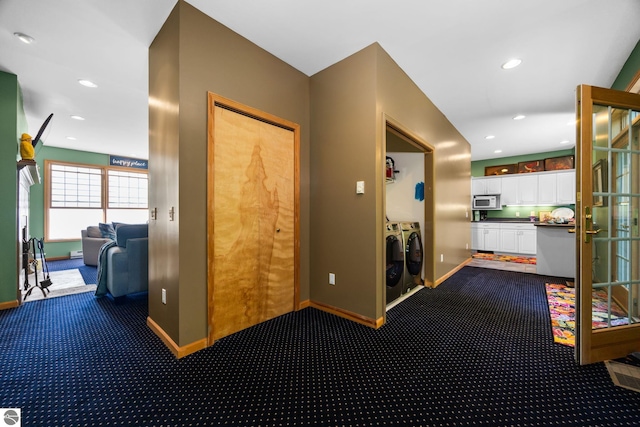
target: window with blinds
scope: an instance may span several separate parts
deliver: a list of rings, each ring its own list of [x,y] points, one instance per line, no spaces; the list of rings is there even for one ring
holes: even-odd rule
[[[115,209],[129,208],[138,209],[147,209],[148,205],[148,177],[146,173],[130,172],[118,170],[108,170],[108,209]]]
[[[80,231],[88,226],[114,222],[127,223],[145,223],[148,219],[148,176],[146,171],[132,170],[103,166],[76,164],[45,160],[46,178],[45,241],[79,240],[81,235]]]
[[[55,208],[102,208],[102,168],[97,168],[81,167],[58,164],[51,164],[50,187],[50,207]]]

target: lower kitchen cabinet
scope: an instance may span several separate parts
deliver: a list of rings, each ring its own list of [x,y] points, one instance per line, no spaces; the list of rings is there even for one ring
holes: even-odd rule
[[[536,255],[536,244],[537,236],[535,226],[532,224],[520,224],[502,223],[500,231],[500,251],[504,252]]]
[[[515,223],[505,222],[503,223],[496,222],[492,223],[472,223],[472,249],[476,250],[480,250],[532,255],[536,255],[537,238],[536,229],[533,223]]]
[[[500,224],[496,223],[472,223],[472,250],[478,250],[495,251],[499,250],[499,246]]]

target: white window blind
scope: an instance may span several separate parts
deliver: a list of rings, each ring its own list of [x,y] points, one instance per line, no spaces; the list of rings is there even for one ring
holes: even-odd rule
[[[102,168],[81,167],[57,164],[51,165],[51,191],[50,198],[51,208],[102,208]]]
[[[148,206],[148,177],[146,173],[131,172],[118,170],[108,170],[108,209],[146,209]]]

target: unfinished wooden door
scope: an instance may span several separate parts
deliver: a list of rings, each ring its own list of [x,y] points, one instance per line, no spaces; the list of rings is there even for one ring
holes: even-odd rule
[[[211,94],[210,98],[209,159],[209,201],[208,205],[209,243],[209,307],[210,343],[225,336],[294,310],[297,299],[297,233],[298,227],[297,152],[298,148],[297,126]]]

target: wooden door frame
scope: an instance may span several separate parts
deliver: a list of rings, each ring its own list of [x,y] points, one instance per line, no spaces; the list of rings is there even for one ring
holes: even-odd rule
[[[224,108],[260,121],[292,131],[294,136],[294,268],[294,311],[300,310],[300,286],[299,282],[300,262],[300,134],[300,128],[298,124],[263,111],[237,102],[212,92],[208,92],[207,145],[207,266],[208,346],[214,345],[213,333],[214,329],[213,321],[214,299],[213,295],[214,275],[214,241],[213,237],[214,221],[213,213],[214,209],[214,132],[215,126],[214,111],[216,107]]]
[[[425,268],[424,286],[435,287],[435,269],[436,265],[435,254],[435,185],[427,186],[427,181],[435,184],[435,173],[434,162],[435,148],[398,121],[387,114],[383,113],[382,125],[383,151],[378,168],[381,172],[385,170],[387,149],[386,133],[388,129],[422,152],[424,156],[425,201],[424,210],[425,228],[421,230],[424,234],[423,244],[423,261]],[[386,209],[386,187],[385,182],[386,176],[382,172],[382,186],[383,190],[381,218],[385,219]],[[383,245],[381,262],[383,289],[385,289],[386,267],[386,245]],[[431,228],[427,227],[427,218],[431,218],[432,224]],[[384,242],[385,231],[383,219],[383,225],[381,235]],[[386,307],[386,298],[384,294],[382,300],[383,307]],[[384,314],[386,320],[386,309],[382,309]]]

